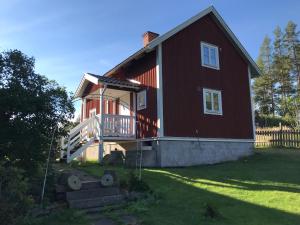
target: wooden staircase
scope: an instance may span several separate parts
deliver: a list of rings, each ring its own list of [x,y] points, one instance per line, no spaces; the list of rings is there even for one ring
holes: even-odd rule
[[[69,164],[73,159],[77,158],[82,155],[83,152],[92,144],[97,140],[99,140],[101,130],[100,127],[100,120],[98,116],[94,116],[86,120],[79,124],[70,131],[67,137],[63,138],[62,137],[61,146],[62,147],[61,154],[61,159],[65,159]]]

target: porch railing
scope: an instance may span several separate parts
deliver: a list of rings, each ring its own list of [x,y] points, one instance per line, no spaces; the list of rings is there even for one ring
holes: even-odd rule
[[[105,137],[109,136],[110,137],[135,137],[135,117],[133,116],[118,115],[104,114],[103,117],[103,136]]]
[[[82,155],[82,154],[87,148],[89,146],[102,137],[105,138],[116,138],[114,139],[123,138],[135,138],[135,116],[129,116],[119,115],[103,114],[103,122],[102,126],[100,120],[101,118],[99,114],[90,118],[77,125],[77,126],[70,131],[67,137],[62,138],[61,143],[61,158],[66,157],[68,163],[74,159]],[[103,128],[103,133],[101,136],[101,131]]]

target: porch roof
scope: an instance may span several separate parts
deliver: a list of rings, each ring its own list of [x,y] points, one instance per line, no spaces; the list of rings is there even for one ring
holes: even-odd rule
[[[85,89],[90,82],[96,85],[100,84],[105,85],[109,88],[116,89],[126,90],[137,91],[141,88],[140,84],[136,81],[124,80],[116,78],[110,77],[105,77],[103,76],[90,73],[85,73],[81,81],[79,86],[76,91],[74,97],[77,98],[82,97]]]

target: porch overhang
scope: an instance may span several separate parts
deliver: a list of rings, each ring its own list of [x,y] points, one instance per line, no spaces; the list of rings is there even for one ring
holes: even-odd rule
[[[140,90],[141,88],[140,84],[137,81],[123,80],[111,77],[106,77],[94,74],[89,73],[85,73],[75,93],[74,98],[79,98],[83,97],[85,88],[86,88],[89,83],[92,83],[96,85],[101,85],[111,89],[124,90],[136,92]]]

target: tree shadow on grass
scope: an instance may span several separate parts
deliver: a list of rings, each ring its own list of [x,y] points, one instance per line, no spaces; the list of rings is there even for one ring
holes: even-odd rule
[[[229,162],[216,165],[202,166],[177,169],[177,168],[166,170],[175,176],[180,176],[181,179],[186,179],[187,182],[198,182],[209,185],[213,185],[223,187],[230,186],[237,188],[248,190],[268,190],[300,193],[300,153],[298,158],[292,158],[287,157],[285,158],[281,155],[262,155],[258,154],[239,161],[233,162]]]
[[[202,224],[235,225],[264,225],[268,224],[273,225],[296,225],[300,224],[300,215],[295,214],[251,203],[226,196],[221,191],[220,193],[212,192],[206,189],[199,188],[192,185],[185,180],[178,177],[165,173],[156,172],[153,170],[144,171],[144,175],[146,179],[151,179],[151,185],[156,192],[159,192],[162,197],[161,201],[156,205],[151,206],[151,210],[140,216],[145,219],[145,224],[158,225],[198,225]],[[204,216],[207,204],[211,205],[219,212],[221,216],[215,219],[207,218]]]
[[[300,193],[299,186],[300,188],[299,171],[300,165],[298,160],[290,160],[266,157],[258,155],[241,161],[210,166],[203,166],[187,168],[173,169],[144,170],[143,175],[146,180],[148,180],[151,187],[162,196],[161,201],[156,205],[151,206],[151,210],[140,216],[145,219],[145,224],[158,225],[198,225],[202,224],[235,225],[300,225],[300,215],[296,213],[291,213],[291,208],[285,210],[284,206],[290,207],[289,202],[291,198],[295,198]],[[221,216],[215,219],[206,218],[204,215],[207,204],[211,205],[219,212]],[[287,192],[288,197],[279,195],[278,193],[273,191]],[[295,202],[290,202],[295,209]],[[283,165],[289,161],[289,166]],[[269,202],[275,199],[275,203]]]
[[[272,185],[259,183],[259,181],[250,181],[248,180],[246,181],[231,179],[230,178],[226,179],[222,178],[218,179],[210,180],[211,178],[208,176],[203,176],[196,178],[190,178],[176,174],[170,173],[167,174],[167,175],[176,179],[179,179],[187,183],[201,184],[211,186],[215,186],[223,188],[232,188],[246,190],[256,190],[260,191],[267,190],[280,191],[289,192],[300,193],[300,188],[295,187],[291,187],[277,184],[278,185]]]

